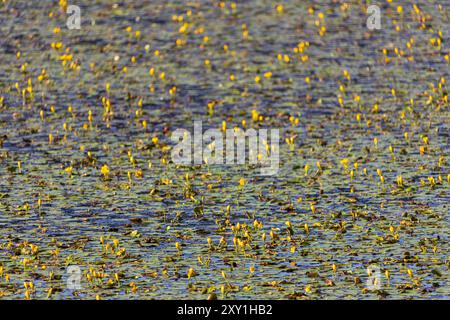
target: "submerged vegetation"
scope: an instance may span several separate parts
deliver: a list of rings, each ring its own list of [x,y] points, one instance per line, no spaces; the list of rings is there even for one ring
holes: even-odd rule
[[[74,1],[81,9],[81,30],[67,29],[67,1],[25,1],[1,0],[0,5],[0,217],[0,299],[300,299],[449,298],[450,174],[450,119],[448,91],[450,67],[448,39],[450,9],[446,1],[415,4],[408,1],[378,1],[381,11],[381,30],[366,29],[366,4],[360,1],[195,1]],[[171,133],[178,128],[189,128],[200,118],[206,128],[280,128],[280,167],[277,176],[260,176],[256,165],[175,165],[171,159]],[[68,289],[68,266],[79,266],[81,288]],[[379,267],[379,289],[367,288],[368,266]]]

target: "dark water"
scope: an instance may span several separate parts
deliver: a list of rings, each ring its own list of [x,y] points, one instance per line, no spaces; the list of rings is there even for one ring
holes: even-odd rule
[[[66,25],[67,16],[56,1],[8,1],[0,3],[0,95],[3,99],[0,108],[0,298],[27,298],[25,280],[35,286],[27,291],[30,298],[45,299],[51,289],[51,298],[155,299],[205,299],[213,291],[221,298],[264,299],[374,299],[384,296],[389,299],[440,299],[450,297],[448,244],[449,238],[449,136],[450,116],[448,100],[449,62],[449,3],[421,2],[418,13],[407,0],[381,3],[382,30],[367,30],[365,6],[354,2],[306,1],[282,1],[283,11],[273,1],[247,1],[234,5],[208,1],[124,1],[115,7],[109,0],[71,2],[81,7],[81,30],[69,30]],[[176,166],[171,160],[171,133],[178,128],[192,129],[194,120],[202,120],[204,128],[238,127],[255,128],[280,129],[280,171],[274,176],[260,176],[258,166]],[[82,289],[73,291],[67,288],[67,265],[80,266]],[[381,291],[366,290],[367,266],[379,266]],[[105,164],[110,171],[106,180],[100,170]],[[252,109],[262,118],[252,120]],[[207,106],[212,101],[216,102],[213,112]],[[196,276],[187,278],[191,267]],[[284,140],[295,136],[292,145]],[[285,222],[292,224],[291,235]],[[377,169],[385,179],[382,184]]]

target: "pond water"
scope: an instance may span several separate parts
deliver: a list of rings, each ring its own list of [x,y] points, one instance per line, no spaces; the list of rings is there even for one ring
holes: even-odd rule
[[[441,299],[450,297],[449,254],[450,155],[448,86],[449,76],[449,4],[445,1],[413,5],[408,1],[380,1],[381,30],[368,30],[366,6],[356,1],[249,1],[242,2],[197,1],[75,1],[81,12],[81,29],[67,29],[66,1],[5,1],[0,2],[0,299],[206,299],[214,292],[219,299]],[[204,129],[225,127],[280,129],[279,170],[275,175],[261,176],[259,165],[176,165],[171,158],[171,133],[177,129],[191,130],[195,120],[202,120]],[[68,274],[67,266],[78,266],[79,273]],[[366,281],[376,277],[378,282],[370,287]],[[368,266],[379,271],[368,275]],[[81,286],[73,290],[73,280]]]

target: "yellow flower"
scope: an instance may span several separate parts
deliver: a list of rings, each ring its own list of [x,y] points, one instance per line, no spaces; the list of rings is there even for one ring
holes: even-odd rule
[[[276,6],[276,11],[281,14],[282,12],[283,14],[284,9],[283,5],[279,4],[277,5]]]
[[[305,176],[308,175],[309,169],[310,168],[308,164],[306,164],[304,168]]]
[[[398,176],[396,180],[397,180],[397,185],[400,187],[402,187],[404,183],[403,180],[402,176]]]
[[[407,272],[410,277],[413,278],[413,271],[411,269],[407,269]]]
[[[189,268],[188,272],[187,273],[188,279],[193,278],[191,277],[195,276],[195,272],[193,268]]]
[[[109,167],[106,164],[102,166],[101,171],[101,173],[105,176],[103,177],[107,177],[109,175],[110,171]]]
[[[211,248],[213,244],[212,239],[209,237],[208,236],[207,241],[210,248]]]
[[[346,158],[345,158],[340,161],[340,162],[343,167],[346,168],[348,167],[349,160]]]

